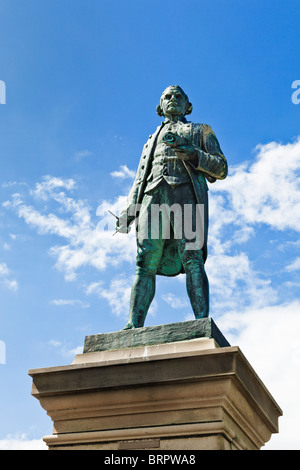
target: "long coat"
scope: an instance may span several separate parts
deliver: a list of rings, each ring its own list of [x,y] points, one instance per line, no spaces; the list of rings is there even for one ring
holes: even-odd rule
[[[227,161],[223,154],[216,136],[210,126],[206,124],[202,124],[186,122],[181,127],[181,135],[191,142],[197,151],[198,157],[198,162],[197,166],[184,162],[187,171],[191,180],[197,203],[204,205],[204,244],[202,249],[204,262],[207,256],[208,211],[208,187],[205,179],[212,183],[218,179],[224,179],[227,175]],[[149,138],[143,149],[135,180],[132,187],[127,200],[127,204],[126,213],[133,215],[133,213],[142,201],[148,175],[151,170],[151,165],[158,135],[165,123],[162,123]],[[184,271],[178,252],[176,243],[173,241],[166,240],[163,254],[157,274],[169,276],[174,276]]]

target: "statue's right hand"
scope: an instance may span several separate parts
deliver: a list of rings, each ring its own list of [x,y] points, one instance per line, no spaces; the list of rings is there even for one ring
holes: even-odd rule
[[[119,223],[119,219],[116,223],[116,231],[122,233],[129,233],[131,229],[131,227],[126,226]]]
[[[116,223],[116,230],[117,232],[126,233],[126,234],[130,232],[131,229],[130,224],[133,222],[134,218],[135,217],[129,216],[128,216],[127,212],[123,212],[117,220]]]

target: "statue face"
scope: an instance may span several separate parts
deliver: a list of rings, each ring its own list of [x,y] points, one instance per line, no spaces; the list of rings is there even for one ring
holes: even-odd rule
[[[163,93],[161,97],[160,104],[162,112],[164,116],[184,116],[186,113],[186,109],[188,102],[186,97],[179,88],[175,87],[168,87]]]

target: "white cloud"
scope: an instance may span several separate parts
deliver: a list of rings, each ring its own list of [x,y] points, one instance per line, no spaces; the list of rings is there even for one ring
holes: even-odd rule
[[[65,179],[57,177],[53,177],[48,175],[43,178],[44,181],[40,183],[36,183],[36,188],[30,192],[38,198],[46,199],[53,194],[53,191],[57,189],[63,189],[70,190],[76,187],[76,182],[72,179]]]
[[[127,320],[129,313],[130,299],[132,287],[134,276],[128,276],[124,274],[120,274],[111,280],[108,287],[102,281],[91,283],[86,289],[86,294],[95,294],[102,298],[106,299],[110,307],[110,311],[114,314],[123,318]],[[151,305],[149,310],[148,315],[153,316],[155,315],[157,308],[157,302],[155,298]]]
[[[51,301],[51,304],[58,306],[69,306],[82,308],[84,309],[89,308],[90,305],[88,303],[78,299],[55,299]]]
[[[60,346],[62,343],[60,341],[56,340],[49,340],[48,343],[50,345],[56,347]]]
[[[2,187],[5,188],[10,188],[16,186],[26,186],[27,188],[27,183],[23,182],[13,181],[7,181],[9,182],[2,183]]]
[[[47,450],[48,448],[45,443],[42,439],[29,439],[25,433],[18,433],[14,435],[7,435],[5,439],[0,440],[0,450]]]
[[[300,137],[293,142],[285,144],[273,142],[257,146],[255,163],[245,163],[232,169],[229,177],[216,186],[217,191],[227,195],[230,203],[229,209],[230,217],[234,216],[235,223],[255,225],[262,223],[279,230],[291,229],[300,232],[300,182],[299,178],[300,170]]]
[[[10,272],[6,264],[4,263],[0,263],[0,274],[1,278],[3,276],[7,276],[9,273]]]
[[[72,357],[72,358],[79,354],[82,354],[83,352],[83,346],[79,346],[72,348],[67,351],[65,351],[65,355],[68,357]]]
[[[63,180],[59,178],[46,177],[42,183],[38,183],[31,194],[38,201],[48,200],[47,206],[38,209],[24,201],[25,197],[15,193],[10,200],[3,203],[3,207],[12,209],[30,226],[37,230],[40,234],[57,236],[65,241],[61,244],[55,244],[48,250],[56,259],[56,267],[65,273],[66,280],[75,280],[78,269],[87,266],[91,266],[98,270],[103,270],[110,265],[117,265],[125,261],[130,261],[134,259],[135,245],[134,232],[126,236],[121,234],[114,236],[115,228],[115,220],[108,210],[119,213],[125,204],[127,197],[121,196],[113,202],[104,201],[97,209],[96,216],[103,217],[99,223],[99,219],[93,220],[90,208],[86,202],[69,196],[66,192],[74,189],[75,183],[72,179]]]
[[[17,291],[18,289],[18,284],[17,280],[13,279],[11,276],[11,271],[6,264],[7,263],[0,263],[0,283],[10,290],[13,291]]]
[[[274,142],[256,147],[256,158],[253,163],[247,162],[232,169],[227,179],[210,186],[210,200],[209,239],[208,241],[209,253],[206,265],[211,291],[212,314],[219,314],[226,310],[235,310],[238,306],[241,311],[251,306],[257,308],[276,304],[278,300],[278,293],[273,281],[275,273],[271,272],[270,263],[266,264],[265,273],[257,271],[251,259],[251,253],[245,244],[255,238],[262,226],[271,227],[273,231],[287,232],[291,234],[300,231],[300,184],[299,180],[300,166],[300,137],[293,142],[285,145]],[[300,256],[285,268],[286,272],[292,272],[300,268]],[[294,252],[298,247],[295,242],[289,241],[294,247]],[[275,245],[270,246],[270,252],[276,249]]]
[[[278,299],[277,291],[272,285],[271,280],[263,278],[261,273],[258,273],[252,266],[252,264],[247,254],[241,252],[235,255],[229,255],[225,253],[216,255],[212,254],[208,259],[206,269],[209,280],[211,294],[211,314],[217,315],[221,312],[231,310],[238,308],[242,310],[250,306],[259,308],[268,304],[274,304]]]
[[[286,271],[290,271],[288,272],[299,270],[300,268],[300,257],[297,257],[293,262],[286,266]]]
[[[121,165],[119,170],[115,171],[110,173],[113,177],[122,179],[129,178],[131,179],[135,178],[135,171],[130,170],[126,165]]]
[[[83,348],[82,346],[78,346],[74,347],[66,343],[53,339],[48,341],[48,344],[53,347],[57,349],[62,356],[67,359],[72,358],[77,354],[81,354],[83,352]]]
[[[6,279],[3,281],[5,286],[10,290],[15,292],[16,291],[18,290],[18,282],[16,280],[12,280]]]
[[[120,275],[111,280],[109,287],[105,287],[102,281],[93,283],[88,286],[86,290],[86,294],[96,294],[100,297],[106,299],[110,306],[112,312],[118,316],[122,317],[127,318],[129,310],[130,297],[133,280],[133,276],[127,277],[123,275]]]
[[[171,293],[167,293],[169,294],[163,294],[161,297],[165,302],[173,308],[176,309],[182,308],[188,306],[188,303],[186,299],[182,299],[178,297]]]
[[[83,150],[75,152],[75,158],[78,162],[79,161],[85,158],[89,157],[93,155],[93,152],[90,151],[86,149]]]

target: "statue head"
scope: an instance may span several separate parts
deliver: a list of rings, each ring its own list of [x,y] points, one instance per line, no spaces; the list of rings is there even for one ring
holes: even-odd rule
[[[184,116],[192,112],[192,105],[189,101],[188,97],[182,89],[182,88],[176,85],[168,87],[162,94],[160,100],[160,104],[156,108],[157,114],[160,116]]]

